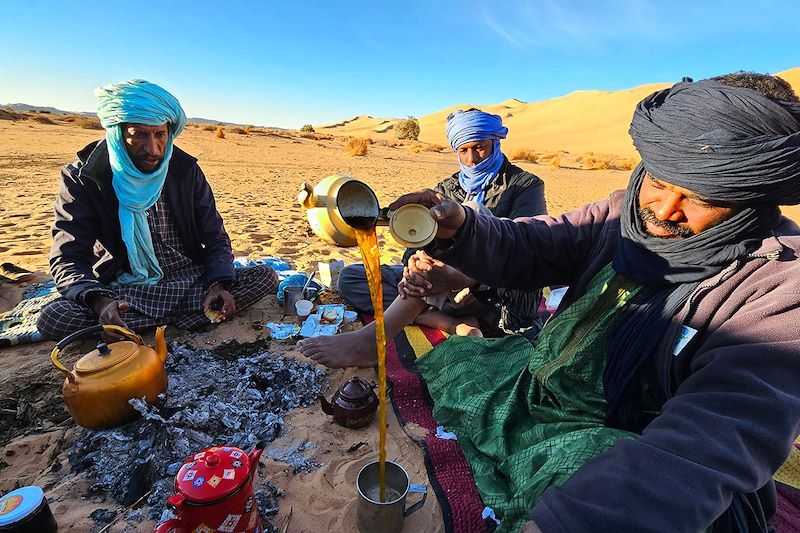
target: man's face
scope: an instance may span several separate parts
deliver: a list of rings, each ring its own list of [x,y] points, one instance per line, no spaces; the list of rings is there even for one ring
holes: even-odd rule
[[[456,149],[460,162],[468,167],[474,167],[480,163],[492,154],[493,146],[492,140],[488,139],[479,141],[465,143],[461,145]]]
[[[739,207],[712,201],[684,188],[676,186],[654,178],[648,173],[644,178],[639,195],[639,213],[646,232],[652,236],[664,238],[685,238],[701,232],[724,221],[739,211]]]
[[[122,124],[124,143],[129,156],[139,171],[146,173],[151,173],[157,169],[163,159],[166,145],[169,137],[168,124],[155,126],[133,123]]]

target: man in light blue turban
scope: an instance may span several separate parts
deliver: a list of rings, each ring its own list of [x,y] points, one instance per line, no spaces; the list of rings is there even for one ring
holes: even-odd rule
[[[436,283],[439,294],[426,300],[415,298],[401,298],[398,286],[403,280],[405,265],[382,265],[383,301],[386,307],[385,321],[388,338],[395,335],[407,324],[414,323],[446,331],[450,334],[500,336],[509,333],[524,333],[533,337],[542,326],[538,316],[539,290],[523,292],[483,286],[443,263],[431,260],[425,253],[408,250],[402,262],[412,269],[429,269],[429,278]],[[447,118],[446,135],[457,156],[460,171],[440,182],[432,192],[442,197],[464,203],[482,212],[505,218],[527,217],[546,213],[543,182],[536,176],[510,163],[500,149],[500,140],[506,137],[508,130],[503,126],[501,117],[472,108],[465,111],[456,111]],[[373,366],[376,360],[373,324],[358,331],[332,337],[304,340],[298,345],[303,353],[330,367]],[[363,265],[357,264],[344,268],[339,275],[338,289],[347,302],[361,312],[373,313]]]
[[[223,320],[277,289],[277,275],[266,265],[234,270],[230,240],[215,205],[213,194],[196,159],[172,144],[187,124],[185,113],[175,97],[157,85],[140,79],[102,86],[95,91],[98,103],[98,116],[106,132],[105,140],[93,142],[78,153],[78,161],[62,168],[60,193],[56,201],[50,262],[52,274],[63,297],[43,309],[37,326],[43,335],[56,340],[95,324],[120,326],[137,329],[171,322],[185,329]]]

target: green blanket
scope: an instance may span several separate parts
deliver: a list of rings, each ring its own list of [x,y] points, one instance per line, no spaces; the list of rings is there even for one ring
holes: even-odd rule
[[[549,486],[562,484],[584,463],[609,448],[618,438],[635,438],[636,434],[604,427],[605,400],[602,380],[610,329],[615,318],[640,287],[628,283],[608,266],[596,276],[583,296],[546,325],[534,345],[521,336],[492,339],[453,336],[416,362],[434,402],[433,414],[436,420],[458,436],[459,442],[472,467],[475,483],[485,503],[502,518],[501,531],[516,531],[528,518],[528,513]]]

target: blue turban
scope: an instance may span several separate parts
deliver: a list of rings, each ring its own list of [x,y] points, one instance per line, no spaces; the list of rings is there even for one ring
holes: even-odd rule
[[[143,80],[131,80],[97,88],[94,93],[98,102],[98,117],[106,132],[106,139],[113,176],[112,185],[119,202],[119,215],[122,238],[126,246],[131,273],[123,273],[115,281],[119,284],[154,284],[163,277],[163,272],[157,260],[145,213],[159,198],[165,181],[173,148],[173,141],[184,129],[186,122],[185,113],[176,98],[161,87]],[[168,124],[169,134],[163,159],[158,168],[151,173],[142,173],[132,162],[125,147],[121,123],[135,123],[156,126]]]
[[[508,129],[502,125],[502,117],[477,110],[464,111],[458,110],[447,117],[446,133],[449,143],[454,150],[466,143],[492,139],[492,154],[486,159],[473,167],[466,166],[458,159],[461,170],[459,174],[459,182],[464,190],[477,202],[482,205],[484,200],[485,189],[497,175],[504,161],[504,157],[500,149],[500,139],[504,139],[508,133]]]

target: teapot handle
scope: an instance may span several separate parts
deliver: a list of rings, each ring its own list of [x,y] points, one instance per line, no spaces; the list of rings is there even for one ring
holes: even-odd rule
[[[79,338],[92,334],[104,331],[114,331],[121,334],[140,345],[144,345],[143,339],[135,333],[125,328],[115,325],[95,325],[78,331],[72,334],[58,342],[51,352],[51,361],[56,368],[64,374],[70,383],[75,383],[75,376],[58,360],[58,355],[66,346]]]

